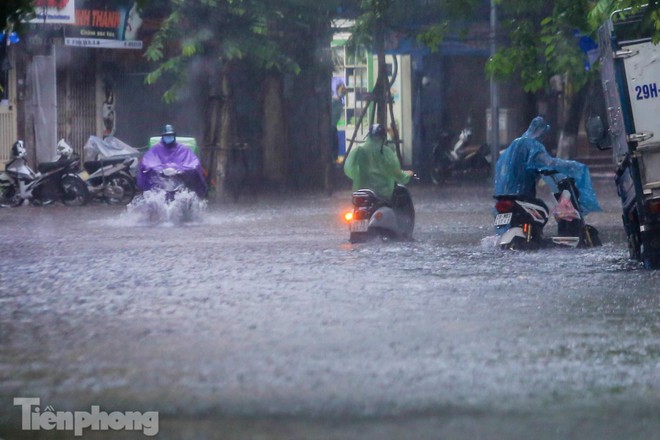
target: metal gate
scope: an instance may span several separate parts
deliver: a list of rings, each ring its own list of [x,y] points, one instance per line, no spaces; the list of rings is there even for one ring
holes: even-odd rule
[[[11,148],[13,144],[17,139],[16,102],[16,95],[15,91],[16,85],[16,75],[14,69],[10,69],[9,72],[7,85],[8,99],[0,102],[0,167],[4,168],[4,163],[10,160]]]
[[[58,104],[57,117],[57,139],[63,139],[83,158],[83,148],[90,135],[97,135],[96,77],[95,73],[96,59],[94,49],[73,48],[64,46],[57,48],[57,100]]]

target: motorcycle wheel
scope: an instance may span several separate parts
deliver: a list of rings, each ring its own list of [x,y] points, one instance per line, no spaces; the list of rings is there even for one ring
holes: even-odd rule
[[[80,179],[73,176],[64,176],[61,183],[63,191],[62,202],[68,206],[80,206],[86,204],[89,198],[89,192],[85,183]]]
[[[444,183],[448,178],[451,172],[449,168],[443,164],[438,161],[433,161],[431,167],[430,172],[430,176],[434,184],[438,185]]]
[[[7,207],[16,207],[21,205],[23,201],[20,197],[19,193],[16,187],[12,183],[0,189],[0,206]]]
[[[602,246],[602,242],[600,239],[598,231],[596,228],[590,225],[585,225],[585,244],[589,247],[598,247]]]
[[[118,174],[108,179],[107,187],[104,192],[105,198],[109,204],[119,204],[128,205],[133,199],[136,192],[136,187],[133,179],[123,174]]]
[[[525,239],[517,236],[512,239],[511,243],[505,244],[500,246],[502,250],[527,251],[534,251],[540,249],[540,244],[533,240],[529,242]]]

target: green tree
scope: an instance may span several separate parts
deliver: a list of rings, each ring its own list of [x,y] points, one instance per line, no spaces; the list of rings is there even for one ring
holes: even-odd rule
[[[361,46],[369,50],[373,50],[377,58],[377,78],[373,92],[375,122],[387,127],[388,116],[394,139],[398,146],[398,130],[391,115],[388,115],[388,105],[390,100],[385,58],[385,40],[389,34],[401,33],[414,38],[421,44],[435,51],[448,33],[457,29],[452,27],[453,18],[469,17],[477,6],[481,4],[481,0],[410,0],[406,1],[388,0],[359,0],[354,4],[355,16],[355,25],[352,31],[351,44]]]
[[[15,30],[20,27],[22,21],[30,17],[34,12],[32,5],[32,0],[3,0],[0,4],[0,22],[1,26],[0,31]]]
[[[207,151],[220,152],[217,162],[212,153],[207,159],[207,166],[213,173],[217,169],[217,178],[221,181],[226,169],[226,152],[237,139],[235,116],[236,97],[233,93],[233,73],[245,68],[259,73],[261,80],[255,87],[262,89],[263,119],[261,139],[264,177],[266,181],[281,184],[290,183],[291,165],[296,163],[290,159],[290,129],[294,127],[288,117],[293,106],[284,100],[284,83],[286,78],[293,78],[297,85],[296,90],[305,94],[299,98],[314,101],[319,97],[314,92],[325,78],[313,69],[312,60],[319,53],[320,45],[330,46],[330,23],[338,2],[332,1],[321,2],[298,0],[172,0],[170,13],[155,36],[145,55],[158,65],[147,78],[148,84],[163,79],[170,80],[171,86],[163,98],[168,102],[173,102],[192,71],[202,66],[209,86],[207,115],[204,144]],[[321,123],[326,126],[329,119],[329,100],[326,111],[308,112],[306,120],[297,122],[295,129],[307,133],[319,133]],[[313,183],[320,170],[322,159],[323,145],[311,140],[307,148],[312,150],[304,168],[298,167],[298,174],[311,174]]]
[[[7,35],[14,31],[20,32],[22,22],[30,18],[34,13],[31,0],[4,0],[0,5],[0,33],[4,33]],[[0,64],[2,64],[7,54],[7,45],[5,42],[8,40],[3,40],[0,44]],[[0,93],[3,93],[3,81],[0,79]]]
[[[169,103],[175,100],[191,66],[204,65],[210,86],[207,126],[204,144],[210,151],[228,147],[235,137],[234,109],[236,97],[233,93],[232,76],[247,66],[253,72],[259,72],[263,106],[262,143],[264,177],[267,181],[281,183],[289,182],[315,185],[324,173],[318,168],[329,162],[330,138],[327,124],[330,110],[330,97],[317,91],[327,89],[332,69],[330,61],[323,59],[332,39],[332,23],[335,18],[354,19],[352,44],[375,50],[379,61],[379,76],[375,93],[379,121],[386,121],[387,90],[385,86],[384,39],[389,33],[402,30],[412,36],[418,35],[421,43],[436,47],[450,26],[450,14],[467,13],[481,0],[451,0],[335,0],[320,2],[316,0],[170,0],[171,11],[147,51],[147,58],[159,65],[146,79],[151,83],[168,77],[172,85],[164,97]],[[221,153],[219,163],[219,179],[224,174],[224,161]]]
[[[498,1],[500,29],[499,34],[505,36],[505,40],[498,41],[500,49],[487,63],[487,72],[499,79],[514,77],[518,77],[522,83],[524,90],[536,98],[540,97],[547,100],[552,97],[556,97],[556,118],[559,131],[558,148],[558,155],[567,158],[575,156],[575,145],[579,124],[586,99],[589,82],[593,76],[593,70],[585,69],[585,55],[578,46],[578,34],[591,35],[596,28],[588,18],[594,2],[589,0],[525,0],[523,1]]]
[[[606,20],[613,11],[629,9],[633,13],[642,10],[644,15],[644,25],[648,27],[652,31],[653,41],[657,45],[660,41],[660,2],[656,0],[597,0],[589,15],[590,22],[592,26],[596,27]]]

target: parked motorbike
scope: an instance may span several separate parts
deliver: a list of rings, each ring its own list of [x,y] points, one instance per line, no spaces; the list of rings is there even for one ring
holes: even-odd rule
[[[97,160],[87,161],[83,163],[84,170],[78,174],[86,184],[91,197],[97,200],[110,204],[128,204],[133,198],[137,190],[135,180],[130,173],[130,169],[136,158],[130,157],[124,157],[114,158],[110,157]],[[76,157],[73,149],[62,139],[58,144],[57,150],[58,158],[63,159],[70,159]]]
[[[473,134],[471,126],[470,119],[468,119],[468,123],[453,140],[449,134],[443,134],[438,142],[433,145],[430,160],[431,165],[430,170],[430,177],[435,184],[441,184],[449,178],[458,174],[465,174],[472,173],[476,171],[487,175],[490,170],[490,148],[488,144],[477,145],[473,141]]]
[[[83,176],[93,197],[109,204],[121,204],[125,205],[131,202],[137,190],[135,180],[130,173],[130,168],[133,162],[133,158],[110,158],[97,161],[85,161],[83,165],[85,171]]]
[[[78,175],[79,165],[79,158],[62,158],[56,161],[40,163],[37,168],[39,172],[35,172],[27,165],[27,152],[21,139],[12,146],[12,160],[6,163],[4,172],[0,173],[0,205],[16,207],[27,201],[37,204],[46,205],[56,201],[60,201],[67,205],[79,206],[85,204],[89,198],[89,192],[86,185]]]
[[[383,239],[411,239],[415,222],[415,211],[409,191],[405,186],[397,184],[394,191],[391,203],[379,197],[371,189],[361,189],[352,193],[352,201],[353,209],[344,216],[348,224],[350,233],[349,242],[354,243],[365,242],[372,238],[379,237]]]
[[[497,213],[494,224],[498,237],[497,244],[500,249],[523,250],[534,250],[550,247],[585,248],[601,246],[597,229],[585,223],[584,217],[579,207],[579,192],[573,178],[564,176],[552,170],[538,171],[552,178],[559,192],[554,195],[558,203],[554,216],[557,222],[557,235],[547,238],[543,234],[543,229],[549,219],[550,211],[544,201],[536,198],[526,198],[518,196],[496,196],[495,209]]]

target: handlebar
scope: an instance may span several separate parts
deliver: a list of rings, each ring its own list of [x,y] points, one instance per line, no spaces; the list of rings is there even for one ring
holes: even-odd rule
[[[169,167],[162,170],[160,170],[160,174],[165,175],[163,176],[171,177],[182,173],[181,171],[174,168]]]

